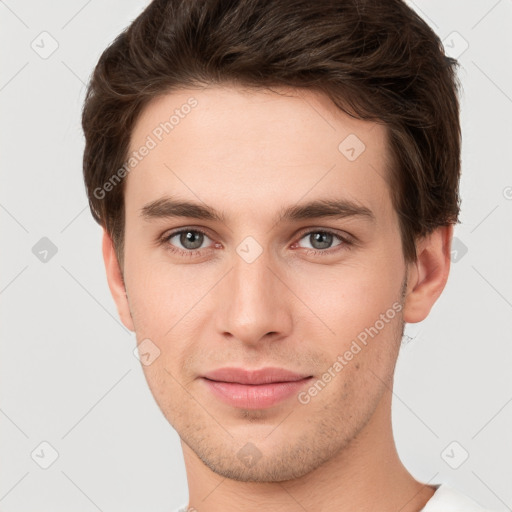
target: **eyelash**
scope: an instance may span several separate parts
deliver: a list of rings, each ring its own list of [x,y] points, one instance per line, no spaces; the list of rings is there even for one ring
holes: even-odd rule
[[[315,229],[303,232],[299,236],[298,241],[309,235],[316,233],[329,234],[339,239],[341,243],[333,247],[323,250],[302,248],[306,250],[306,254],[312,256],[322,256],[331,255],[340,250],[348,250],[356,243],[347,236],[342,236],[337,233],[327,229]],[[209,238],[209,235],[201,229],[197,228],[181,228],[180,230],[165,234],[159,239],[159,244],[166,245],[166,249],[177,254],[188,257],[193,257],[200,256],[200,253],[205,249],[183,250],[175,247],[169,244],[169,240],[175,236],[180,234],[189,232],[200,233]]]

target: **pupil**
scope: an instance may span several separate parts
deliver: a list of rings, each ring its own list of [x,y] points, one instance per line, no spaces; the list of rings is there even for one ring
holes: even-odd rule
[[[311,245],[316,249],[324,249],[329,247],[332,242],[333,235],[329,233],[317,233],[310,235]]]
[[[203,240],[203,234],[198,232],[193,231],[189,231],[181,234],[180,238],[180,242],[185,248],[190,249],[195,249],[199,248],[202,244]]]

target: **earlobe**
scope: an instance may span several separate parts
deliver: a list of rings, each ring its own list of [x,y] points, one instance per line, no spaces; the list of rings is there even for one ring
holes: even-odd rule
[[[119,316],[124,326],[133,332],[135,331],[131,315],[123,277],[121,271],[111,238],[105,229],[103,229],[102,250],[108,284],[113,298],[116,304]]]
[[[446,285],[450,268],[450,258],[451,242],[453,234],[453,225],[439,227],[431,233],[417,242],[417,261],[409,265],[408,276],[408,288],[404,308],[404,322],[409,323],[416,323],[425,319]]]

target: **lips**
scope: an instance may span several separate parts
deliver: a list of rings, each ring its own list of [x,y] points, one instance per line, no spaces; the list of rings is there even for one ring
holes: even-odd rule
[[[234,407],[249,409],[262,409],[271,407],[295,395],[308,383],[312,376],[301,374],[280,368],[266,368],[258,370],[245,370],[237,368],[224,368],[206,373],[202,379],[209,391],[214,396],[222,402]]]
[[[228,368],[223,368],[209,372],[203,376],[209,380],[221,382],[234,383],[249,385],[258,385],[275,383],[280,382],[295,382],[311,376],[309,375],[296,373],[283,368],[269,367],[257,370],[246,370],[239,368],[230,367]]]

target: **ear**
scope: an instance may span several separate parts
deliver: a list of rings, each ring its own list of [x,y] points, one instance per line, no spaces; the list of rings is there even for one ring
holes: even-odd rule
[[[103,230],[102,249],[108,284],[113,298],[116,304],[119,316],[125,327],[134,332],[135,331],[130,311],[124,282],[117,257],[114,248],[112,240],[104,228]]]
[[[451,244],[453,233],[453,225],[439,227],[416,243],[417,257],[416,262],[409,264],[407,292],[404,307],[404,322],[409,323],[416,323],[425,319],[446,285],[450,268]]]

